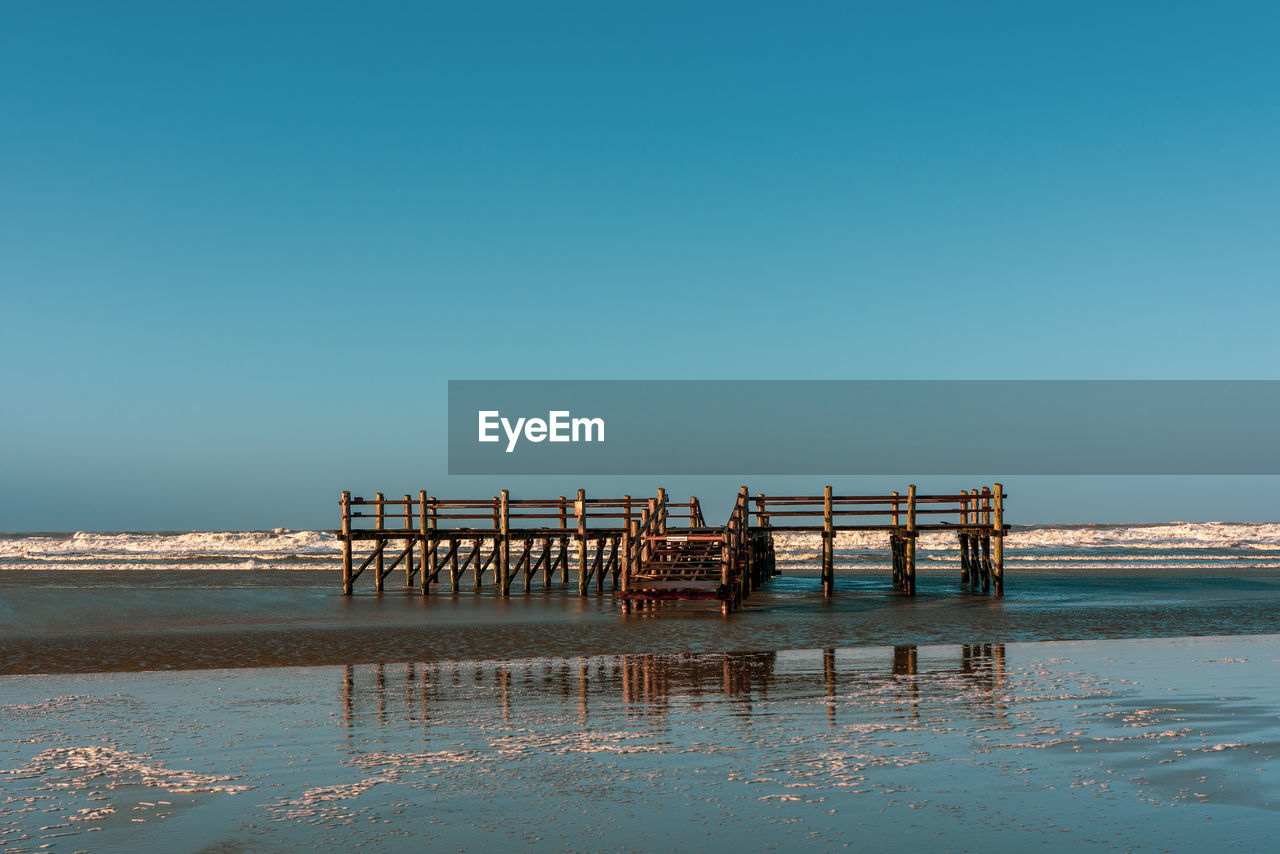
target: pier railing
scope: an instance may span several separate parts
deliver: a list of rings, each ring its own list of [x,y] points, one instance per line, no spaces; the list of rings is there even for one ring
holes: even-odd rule
[[[749,524],[748,491],[743,486],[724,526],[711,528],[704,525],[681,528],[669,527],[661,494],[652,514],[633,524],[626,539],[623,579],[620,596],[625,614],[634,607],[651,608],[664,600],[719,599],[726,614],[768,577],[774,574],[771,536],[764,530],[753,530]]]
[[[451,592],[458,592],[468,570],[473,574],[476,590],[491,582],[505,596],[518,579],[527,593],[539,572],[548,587],[558,572],[561,583],[569,583],[570,541],[575,545],[578,594],[604,591],[607,579],[626,601],[716,597],[730,609],[776,573],[773,535],[780,532],[820,533],[822,542],[822,586],[825,596],[833,594],[836,538],[840,531],[883,531],[888,535],[895,587],[914,595],[916,583],[916,539],[922,531],[954,530],[960,543],[961,582],[999,595],[1003,592],[1004,494],[1001,484],[950,494],[919,494],[912,484],[904,495],[835,495],[829,485],[820,496],[753,496],[742,486],[724,526],[707,527],[698,498],[674,503],[661,488],[655,498],[589,498],[581,488],[574,498],[512,499],[507,489],[488,499],[441,499],[425,493],[389,499],[379,492],[370,500],[343,492],[340,502],[344,594],[352,593],[355,580],[370,568],[380,593],[387,575],[403,564],[407,590],[417,584],[424,596],[445,574]],[[353,553],[357,543],[368,543],[372,549],[357,567]]]
[[[999,483],[953,494],[918,494],[913,484],[904,496],[896,491],[887,496],[835,495],[829,485],[821,496],[767,496],[761,493],[753,499],[751,511],[756,525],[777,532],[820,532],[822,536],[822,581],[825,594],[830,595],[834,578],[834,551],[836,534],[841,531],[884,531],[889,533],[895,586],[909,593],[915,593],[916,539],[921,531],[955,530],[960,544],[962,582],[1001,594],[1003,590],[1004,502],[1007,495]]]
[[[639,516],[650,500],[626,495],[620,498],[587,498],[581,489],[576,499],[561,496],[557,499],[511,499],[507,490],[489,499],[456,500],[435,498],[421,491],[418,497],[387,498],[380,492],[371,500],[345,493],[341,502],[344,530],[348,527],[358,537],[362,531],[417,531],[441,528],[501,528],[504,518],[510,528],[530,528],[555,527],[568,530],[570,521],[577,528],[581,520],[590,520],[589,527],[625,529],[630,520]],[[686,520],[692,528],[705,524],[698,499],[692,496],[688,502],[666,504],[672,518]],[[530,522],[555,522],[555,526],[534,524]],[[615,521],[620,524],[596,524]]]
[[[562,583],[569,580],[569,540],[576,544],[579,592],[585,594],[593,583],[600,592],[609,578],[617,589],[621,571],[620,542],[631,521],[650,509],[654,500],[625,495],[620,498],[588,498],[582,489],[571,499],[563,495],[553,499],[514,499],[506,489],[490,499],[440,499],[420,491],[417,497],[388,498],[380,492],[371,500],[344,492],[341,501],[344,594],[351,594],[355,580],[372,568],[377,592],[383,591],[385,578],[398,566],[404,565],[406,588],[418,583],[424,595],[446,570],[451,592],[458,592],[465,572],[474,571],[476,587],[483,586],[486,572],[493,568],[493,580],[505,596],[516,579],[523,577],[523,589],[530,590],[533,576],[541,570],[545,587],[559,569]],[[663,515],[692,524],[702,524],[702,511],[697,497],[685,502],[663,502]],[[353,558],[354,543],[370,541],[373,550],[358,567]],[[403,543],[389,563],[385,554],[389,543]],[[512,544],[521,550],[512,564]]]

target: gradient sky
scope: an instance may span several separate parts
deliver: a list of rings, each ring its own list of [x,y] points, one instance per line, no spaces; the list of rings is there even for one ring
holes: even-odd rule
[[[444,392],[449,378],[1278,378],[1280,298],[1280,7],[1273,3],[654,3],[220,3],[6,3],[0,11],[0,272],[4,394],[0,420],[0,530],[332,527],[338,491],[491,495],[497,479],[445,477]],[[1012,522],[1280,518],[1280,478],[1009,478]],[[698,491],[710,504],[741,481],[766,491],[788,480],[743,478],[584,479],[590,491]],[[525,495],[573,492],[578,479],[532,478],[502,483]],[[899,480],[839,478],[842,490],[901,488]],[[922,488],[968,486],[1001,478],[989,471],[966,483],[916,476]]]

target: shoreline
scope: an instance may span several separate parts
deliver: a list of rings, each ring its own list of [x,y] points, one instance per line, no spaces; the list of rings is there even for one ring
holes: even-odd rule
[[[541,656],[570,657],[601,654],[695,653],[864,646],[1260,635],[1280,632],[1280,571],[1239,570],[1186,573],[1115,571],[1021,573],[1002,600],[962,592],[951,573],[924,573],[916,599],[898,596],[882,573],[840,573],[834,598],[823,600],[813,572],[793,571],[776,579],[727,620],[696,602],[623,618],[611,593],[580,598],[563,589],[500,598],[488,593],[433,594],[427,597],[398,590],[344,597],[332,587],[330,573],[275,572],[270,579],[251,571],[180,571],[160,580],[154,571],[132,572],[135,585],[122,587],[103,577],[101,587],[46,583],[6,584],[0,608],[0,674],[129,672],[426,661],[491,660]],[[227,586],[209,587],[210,576],[220,576]]]
[[[417,847],[576,851],[585,839],[622,840],[625,850],[676,849],[728,837],[757,850],[935,850],[944,838],[949,849],[1012,852],[1043,848],[1270,850],[1280,795],[1275,774],[1280,635],[793,649],[741,654],[598,656],[316,667],[0,677],[0,703],[13,737],[0,747],[0,772],[10,794],[10,812],[0,816],[0,841],[5,847],[183,851],[317,848],[380,851]]]

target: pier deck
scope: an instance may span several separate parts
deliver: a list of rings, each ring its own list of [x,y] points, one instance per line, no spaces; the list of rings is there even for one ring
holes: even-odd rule
[[[507,490],[489,500],[442,500],[420,492],[417,498],[387,499],[380,492],[371,501],[342,493],[343,594],[353,594],[355,581],[370,568],[379,593],[393,570],[403,565],[405,588],[429,595],[432,585],[448,583],[450,592],[459,593],[469,572],[475,589],[491,587],[505,597],[516,583],[527,593],[540,575],[543,588],[570,582],[570,561],[576,563],[577,594],[604,593],[607,583],[627,612],[673,600],[714,600],[726,614],[776,574],[775,533],[821,533],[821,580],[824,596],[834,595],[835,541],[841,531],[885,532],[889,546],[892,582],[903,594],[916,594],[916,540],[922,531],[953,531],[959,545],[962,584],[999,596],[1003,594],[1004,498],[1001,484],[952,494],[922,495],[911,485],[906,493],[872,496],[834,495],[830,486],[817,496],[751,496],[744,485],[724,526],[707,526],[698,497],[673,503],[661,488],[654,498],[589,499],[581,489],[575,499],[511,499]],[[356,546],[371,547],[361,564],[355,565]]]

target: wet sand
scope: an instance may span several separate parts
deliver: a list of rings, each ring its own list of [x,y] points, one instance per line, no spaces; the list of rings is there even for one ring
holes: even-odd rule
[[[86,675],[0,677],[0,709],[7,737],[0,745],[0,846],[7,850],[275,851],[301,849],[390,851],[422,848],[639,851],[698,848],[1006,851],[1274,849],[1280,803],[1280,636],[1261,636],[784,650],[751,653],[681,654]]]
[[[579,598],[559,588],[500,599],[488,593],[434,593],[427,598],[390,586],[381,597],[365,590],[350,598],[338,595],[333,572],[230,570],[8,572],[0,574],[0,674],[155,670],[491,659],[655,652],[724,652],[904,644],[977,643],[1108,638],[1280,633],[1280,571],[1251,568],[1234,572],[1203,570],[1023,572],[1011,578],[1003,600],[962,591],[953,574],[923,572],[916,599],[896,594],[881,573],[842,573],[834,599],[822,600],[814,572],[790,571],[750,598],[743,609],[726,619],[705,604],[688,603],[623,618],[610,594]]]
[[[333,572],[250,570],[5,572],[0,578],[0,791],[0,850],[280,851],[306,847],[392,851],[431,845],[463,850],[807,849],[1020,851],[1027,849],[1271,850],[1280,799],[1280,572],[1250,568],[1209,573],[1197,569],[1020,572],[1002,600],[961,590],[952,573],[922,572],[917,598],[902,597],[879,572],[844,572],[833,600],[822,599],[816,573],[793,568],[728,618],[697,602],[623,617],[609,594],[580,598],[560,588],[501,599],[486,593],[338,595]]]

